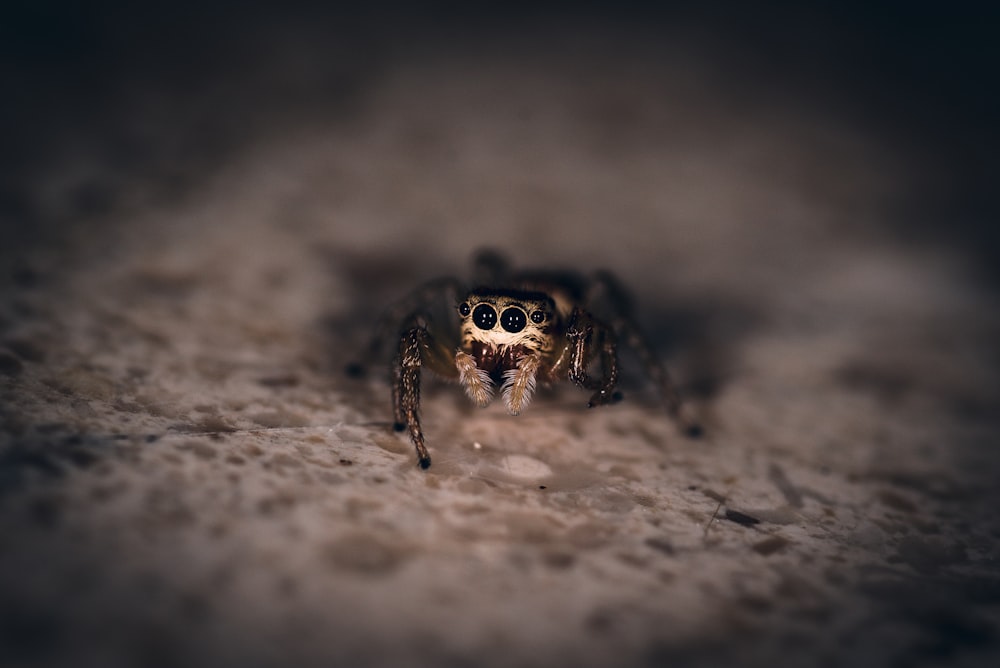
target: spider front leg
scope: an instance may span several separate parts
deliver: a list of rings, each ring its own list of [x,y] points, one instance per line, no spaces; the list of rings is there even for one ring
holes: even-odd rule
[[[416,451],[420,467],[425,469],[430,466],[431,460],[425,441],[419,417],[421,370],[425,365],[440,374],[449,377],[454,377],[458,374],[455,366],[447,361],[449,356],[447,351],[437,342],[424,325],[416,324],[404,330],[399,342],[398,353],[393,364],[392,393],[395,423],[394,428],[398,431],[407,430]]]
[[[484,407],[489,404],[493,397],[494,388],[492,380],[487,372],[479,368],[475,357],[459,349],[455,352],[454,364],[458,374],[458,378],[468,397],[479,407]]]
[[[575,308],[571,316],[566,335],[570,343],[570,355],[569,378],[578,386],[596,391],[589,400],[588,407],[608,404],[618,400],[618,395],[614,391],[617,381],[617,351],[613,332],[603,324],[579,308]],[[598,380],[592,378],[586,369],[595,352],[601,356],[602,378]]]
[[[503,376],[504,380],[502,388],[502,394],[509,413],[517,416],[530,401],[536,386],[536,380],[542,359],[539,353],[526,354],[520,358],[516,367],[505,372]]]

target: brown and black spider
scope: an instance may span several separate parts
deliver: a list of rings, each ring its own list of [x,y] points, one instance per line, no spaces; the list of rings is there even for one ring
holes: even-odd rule
[[[688,436],[698,436],[701,430],[697,423],[681,414],[682,400],[669,376],[633,322],[626,294],[612,274],[600,271],[589,277],[569,272],[534,272],[510,273],[501,256],[485,251],[475,261],[478,287],[466,291],[455,278],[444,278],[424,284],[389,309],[379,321],[368,350],[369,359],[378,355],[386,338],[398,333],[398,350],[392,365],[392,398],[395,430],[408,431],[422,469],[432,464],[419,418],[421,371],[424,367],[443,377],[460,383],[470,399],[480,407],[489,404],[498,390],[510,414],[517,415],[527,406],[538,383],[548,384],[564,379],[593,392],[587,406],[592,407],[612,403],[622,398],[615,390],[618,376],[618,341],[632,348],[658,388],[667,409]],[[438,327],[441,305],[448,305],[449,328]],[[347,372],[357,376],[365,370],[363,364],[350,364]],[[600,320],[595,313],[598,304],[608,315]],[[591,375],[591,367],[600,367],[600,376]]]

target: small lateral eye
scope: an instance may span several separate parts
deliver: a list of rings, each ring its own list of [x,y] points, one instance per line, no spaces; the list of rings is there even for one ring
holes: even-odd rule
[[[458,310],[462,317],[466,317],[470,314],[471,310],[470,306],[467,302],[463,302],[459,305]]]
[[[522,331],[526,324],[526,317],[524,312],[519,308],[511,307],[504,310],[500,317],[501,325],[504,330],[511,333],[516,333]]]
[[[474,310],[472,314],[473,321],[478,328],[484,330],[491,330],[495,325],[497,321],[497,314],[495,310],[492,306],[485,304],[479,304]]]
[[[543,323],[546,319],[546,314],[544,311],[536,310],[531,313],[530,317],[533,323],[538,324]]]

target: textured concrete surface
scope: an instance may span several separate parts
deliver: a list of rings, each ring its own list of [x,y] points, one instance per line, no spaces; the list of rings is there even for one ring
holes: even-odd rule
[[[0,323],[0,655],[4,666],[248,665],[483,666],[722,665],[991,666],[1000,655],[998,376],[996,302],[960,246],[909,241],[899,204],[918,197],[925,173],[862,126],[773,90],[745,88],[693,46],[591,31],[559,43],[527,31],[517,42],[471,37],[431,48],[398,44],[362,67],[323,41],[272,36],[247,74],[235,66],[175,100],[130,84],[104,120],[97,113],[66,130],[50,160],[16,181],[18,199],[7,207]],[[519,266],[612,269],[634,290],[640,321],[683,386],[708,430],[701,442],[682,439],[660,410],[635,361],[626,359],[625,401],[587,411],[586,394],[568,386],[542,393],[521,417],[470,406],[458,387],[428,382],[422,410],[434,467],[420,472],[406,438],[390,430],[389,385],[381,375],[355,381],[342,374],[384,306],[424,279],[467,272],[470,254],[482,245],[500,248]]]

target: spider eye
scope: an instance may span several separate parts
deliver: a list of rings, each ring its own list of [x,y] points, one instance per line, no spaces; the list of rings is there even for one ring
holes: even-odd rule
[[[502,328],[506,331],[512,333],[517,333],[524,329],[527,319],[524,311],[518,308],[511,307],[504,310],[500,318]]]
[[[533,323],[540,324],[546,320],[546,314],[544,311],[536,310],[531,313],[530,317]]]
[[[467,317],[471,311],[469,304],[464,302],[459,305],[458,310],[462,317]]]
[[[478,328],[485,330],[489,330],[493,328],[497,321],[497,314],[494,308],[486,304],[479,304],[472,313],[473,321]]]

